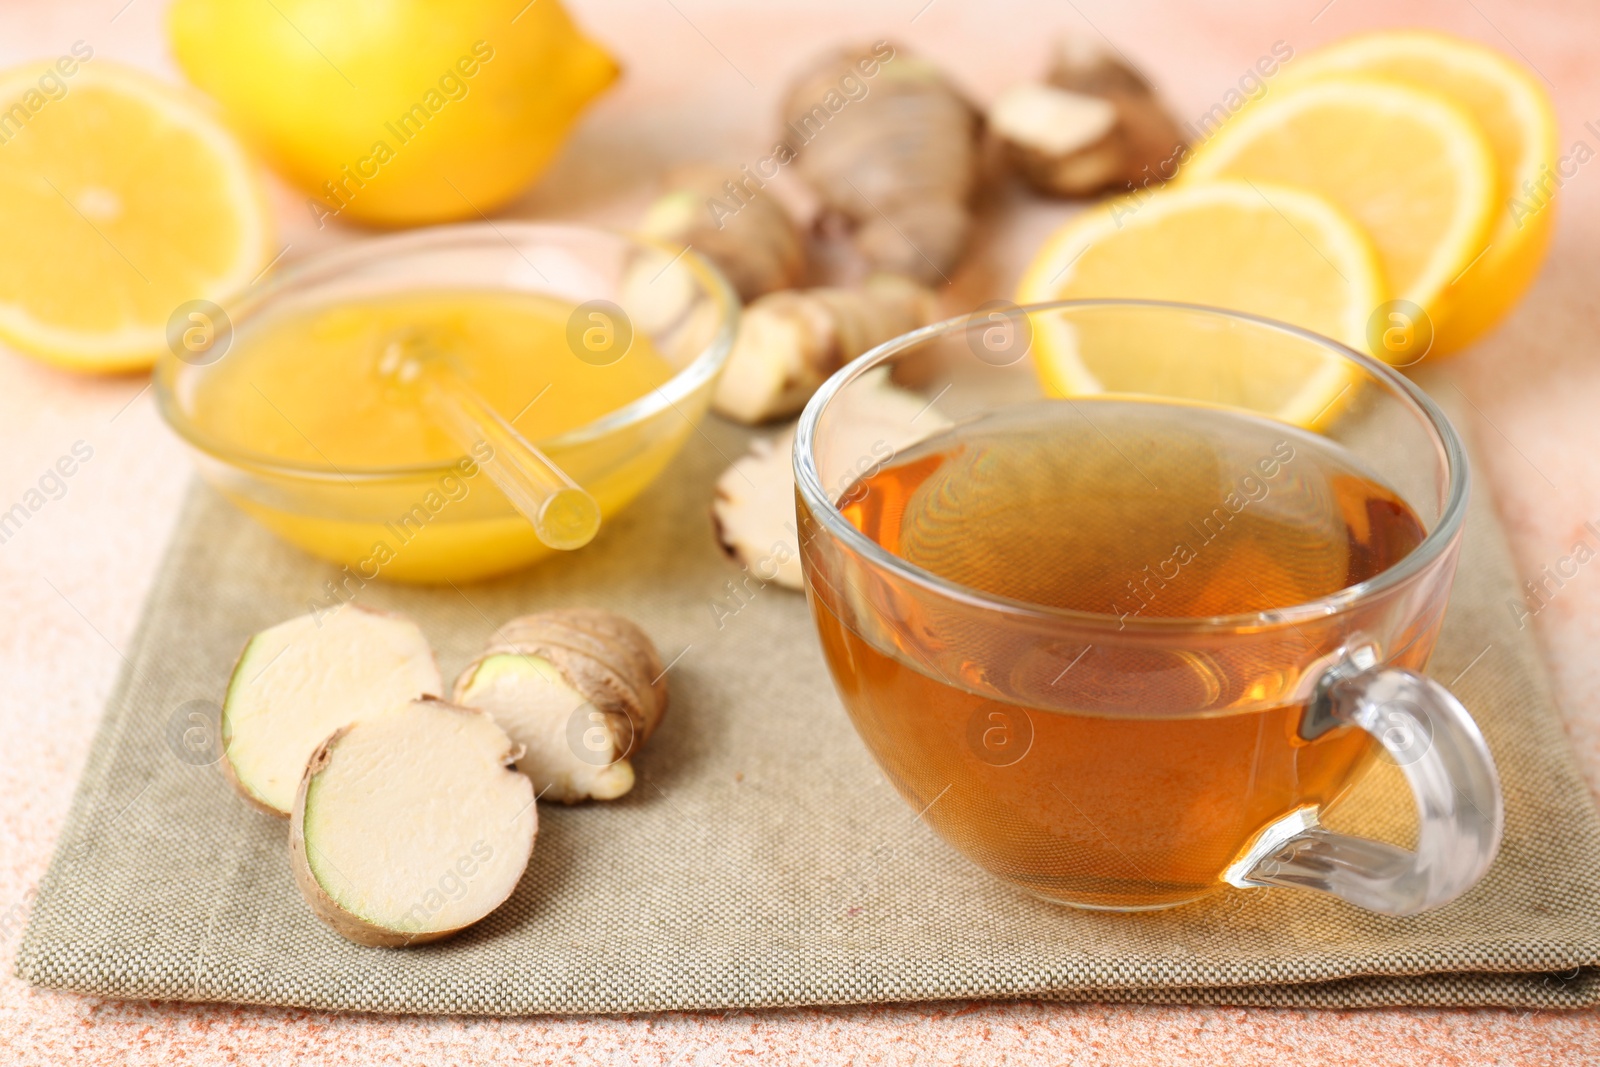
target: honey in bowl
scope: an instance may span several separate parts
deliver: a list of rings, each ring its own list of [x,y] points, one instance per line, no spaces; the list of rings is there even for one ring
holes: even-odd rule
[[[577,307],[542,293],[508,290],[405,290],[327,304],[303,303],[265,310],[236,334],[226,357],[194,374],[186,398],[196,431],[208,440],[269,462],[323,470],[324,491],[337,495],[350,472],[444,466],[446,474],[388,495],[389,505],[351,516],[342,506],[277,508],[254,496],[234,496],[235,502],[283,536],[313,553],[346,561],[358,580],[384,576],[426,581],[507,570],[541,553],[521,516],[504,511],[504,500],[480,468],[491,457],[482,444],[468,457],[425,409],[414,392],[400,387],[379,367],[393,338],[421,334],[449,353],[461,377],[525,438],[538,443],[577,430],[662,387],[677,373],[644,336],[634,336],[619,358],[581,359],[568,340]],[[584,485],[606,514],[618,509],[640,490],[660,464],[634,464]],[[676,444],[671,438],[660,446],[669,454]],[[499,505],[485,512],[485,498]]]
[[[656,480],[694,432],[732,343],[737,300],[721,276],[698,255],[585,225],[510,222],[451,226],[369,240],[317,254],[252,287],[223,309],[211,305],[189,315],[193,331],[175,314],[153,384],[162,415],[191,448],[203,478],[239,508],[302,550],[343,565],[326,585],[329,596],[349,600],[367,581],[458,582],[506,572],[557,555],[589,539],[563,544],[535,525],[518,479],[530,452],[590,503],[602,538],[607,520]],[[473,400],[469,428],[438,404],[445,379],[452,398]],[[426,365],[421,382],[406,375],[420,360]]]
[[[634,338],[623,357],[604,364],[579,358],[568,345],[568,330],[576,306],[539,293],[510,290],[392,292],[369,299],[267,312],[234,339],[230,352],[195,385],[193,421],[205,434],[275,460],[340,469],[423,465],[453,461],[462,452],[413,397],[385,382],[380,365],[390,339],[413,332],[426,334],[449,353],[468,383],[529,441],[544,440],[581,427],[664,385],[676,373],[643,336]]]

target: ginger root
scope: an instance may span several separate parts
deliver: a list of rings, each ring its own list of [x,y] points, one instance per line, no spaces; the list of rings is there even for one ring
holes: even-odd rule
[[[796,413],[829,375],[860,354],[885,341],[935,320],[938,302],[930,290],[905,278],[880,274],[853,288],[822,288],[772,293],[755,301],[746,309],[731,353],[713,397],[714,410],[731,419],[752,424]]]
[[[1114,181],[1120,184],[1147,184],[1172,178],[1188,144],[1178,124],[1148,81],[1121,56],[1113,53],[1098,42],[1083,36],[1067,36],[1057,42],[1054,58],[1045,81],[1059,90],[1101,98],[1116,109],[1118,135],[1123,148],[1124,166]]]
[[[899,52],[884,42],[874,46],[846,48],[821,58],[791,86],[782,108],[786,136],[798,155],[796,167],[828,209],[855,225],[854,245],[872,268],[904,274],[930,284],[947,278],[967,244],[971,227],[970,199],[978,180],[979,114],[932,63]]]
[[[541,795],[566,802],[620,796],[635,784],[629,757],[647,740],[662,718],[667,700],[664,667],[648,637],[632,622],[602,610],[572,609],[512,619],[493,634],[483,654],[456,679],[454,704],[438,698],[439,671],[422,630],[403,617],[346,605],[331,613],[300,616],[253,636],[235,668],[223,706],[224,771],[252,805],[290,819],[290,861],[295,881],[314,913],[336,933],[362,945],[398,947],[444,938],[482,919],[507,899],[524,873],[538,831],[536,802]]]
[[[298,616],[258,633],[248,641],[230,677],[221,712],[222,770],[241,796],[263,812],[288,816],[308,758],[331,733],[353,722],[375,716],[412,699],[442,692],[442,680],[431,649],[419,626],[402,616],[347,604],[329,612]]]
[[[792,428],[775,437],[752,440],[749,452],[734,462],[717,480],[711,509],[717,543],[730,558],[750,570],[758,580],[797,590],[804,588],[795,523],[794,486],[792,463],[794,432]]]
[[[642,233],[674,246],[688,245],[706,257],[723,272],[743,302],[803,283],[806,267],[806,248],[804,236],[785,208],[770,194],[729,196],[737,176],[708,165],[679,168],[668,176],[668,190],[648,208],[640,228]],[[729,201],[739,206],[730,210]]]
[[[795,433],[792,428],[777,437],[753,441],[749,452],[726,470],[717,481],[711,510],[718,544],[736,562],[747,568],[758,581],[795,589],[804,588],[796,521],[792,452]],[[837,397],[831,424],[829,451],[843,467],[819,471],[836,500],[859,478],[878,470],[899,452],[951,426],[951,420],[929,398],[891,382],[888,368],[877,368]]]
[[[1113,186],[1148,183],[1173,177],[1186,145],[1181,131],[1148,82],[1125,61],[1087,38],[1072,36],[1060,40],[1045,83],[1022,83],[1002,94],[988,110],[989,125],[1005,148],[1007,157],[1030,185],[1048,195],[1071,197],[1087,196]]]
[[[1127,178],[1128,151],[1115,106],[1106,100],[1037,83],[1021,83],[999,96],[988,112],[989,127],[1004,145],[1008,159],[1034,188],[1050,195],[1073,197],[1089,195]]]
[[[484,651],[456,678],[453,697],[456,703],[485,710],[524,750],[516,766],[531,779],[540,797],[572,804],[588,799],[613,799],[627,793],[636,781],[630,758],[657,728],[667,705],[663,663],[647,635],[631,621],[609,612],[589,609],[566,609],[515,618],[493,633]]]
[[[341,728],[315,748],[299,782],[290,821],[290,862],[296,883],[316,916],[344,938],[368,946],[400,947],[444,938],[482,919],[510,897],[526,868],[538,829],[534,791],[528,779],[507,766],[517,756],[511,739],[487,714],[430,697],[405,703]]]

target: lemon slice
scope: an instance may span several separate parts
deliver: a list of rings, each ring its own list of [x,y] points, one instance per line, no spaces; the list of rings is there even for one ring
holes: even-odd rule
[[[7,119],[0,129],[0,228],[7,252],[0,260],[0,337],[21,349],[74,370],[121,371],[148,366],[165,344],[168,319],[189,300],[217,301],[249,283],[266,261],[270,239],[267,208],[254,166],[233,139],[194,98],[137,72],[97,59],[66,77],[43,65],[0,72],[0,106]]]
[[[1365,352],[1368,317],[1388,295],[1375,249],[1365,234],[1330,203],[1311,193],[1264,183],[1222,181],[1170,187],[1144,197],[1110,201],[1078,216],[1049,238],[1024,275],[1017,298],[1021,304],[1060,299],[1147,298],[1238,310],[1293,324]],[[1184,331],[1181,339],[1170,336],[1179,321],[1169,315],[1136,316],[1108,309],[1105,313],[1034,314],[1032,351],[1045,388],[1054,394],[1153,393],[1246,409],[1300,425],[1313,425],[1350,385],[1351,363],[1318,346],[1256,331]]]
[[[1180,183],[1230,177],[1298,186],[1326,197],[1369,233],[1377,249],[1393,297],[1415,304],[1430,319],[1441,319],[1442,299],[1447,288],[1487,247],[1497,184],[1493,154],[1486,139],[1470,115],[1441,95],[1377,77],[1329,77],[1293,84],[1259,102],[1222,127],[1181,169]],[[1390,353],[1380,348],[1379,354],[1410,358],[1410,351]]]
[[[1486,136],[1496,164],[1495,210],[1486,250],[1445,293],[1439,322],[1435,322],[1434,355],[1443,355],[1463,347],[1497,323],[1532,283],[1549,245],[1555,213],[1552,201],[1559,148],[1556,120],[1550,100],[1535,76],[1501,53],[1480,44],[1433,31],[1405,30],[1361,34],[1315,52],[1294,64],[1285,85],[1301,79],[1363,74],[1380,76],[1445,95],[1472,115]]]

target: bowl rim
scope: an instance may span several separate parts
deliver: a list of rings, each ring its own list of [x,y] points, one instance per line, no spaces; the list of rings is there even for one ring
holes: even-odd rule
[[[1447,470],[1446,496],[1433,529],[1403,558],[1367,580],[1315,599],[1275,609],[1215,616],[1131,617],[1038,604],[991,593],[943,578],[894,554],[865,535],[844,517],[824,487],[814,457],[819,419],[834,397],[847,385],[902,352],[988,319],[983,311],[959,315],[907,333],[871,349],[833,374],[809,400],[796,427],[792,458],[796,487],[808,510],[826,531],[873,565],[927,591],[970,608],[993,611],[1042,623],[1132,634],[1279,628],[1333,615],[1416,578],[1447,553],[1462,532],[1471,476],[1465,450],[1457,431],[1434,401],[1420,388],[1394,368],[1320,334],[1282,322],[1239,311],[1172,301],[1124,298],[1092,298],[1049,301],[1020,305],[1013,310],[1028,314],[1110,308],[1195,312],[1273,330],[1323,347],[1360,366],[1389,387],[1430,428]]]
[[[283,293],[320,277],[333,277],[376,259],[412,255],[456,247],[468,248],[504,244],[521,253],[514,239],[534,240],[543,237],[606,239],[660,253],[685,266],[719,309],[718,326],[702,350],[662,385],[588,423],[558,435],[533,441],[541,449],[558,451],[595,441],[672,408],[688,421],[677,405],[721,371],[732,349],[742,304],[721,271],[691,247],[677,249],[661,241],[619,229],[582,223],[486,219],[480,222],[446,224],[354,241],[311,254],[223,301],[232,329]],[[191,447],[234,468],[311,481],[374,482],[436,478],[456,471],[462,457],[427,464],[340,467],[287,460],[226,442],[198,428],[176,396],[176,380],[187,365],[168,349],[160,354],[152,378],[157,406],[165,422]]]

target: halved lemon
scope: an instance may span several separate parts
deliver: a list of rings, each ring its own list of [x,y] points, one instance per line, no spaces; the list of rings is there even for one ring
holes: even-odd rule
[[[1257,182],[1219,181],[1164,189],[1099,205],[1072,220],[1048,239],[1024,275],[1017,298],[1021,304],[1063,299],[1144,298],[1233,309],[1293,324],[1366,352],[1368,318],[1388,296],[1376,250],[1364,232],[1326,200],[1301,190]],[[1034,315],[1032,351],[1045,389],[1056,395],[1149,392],[1248,409],[1299,425],[1314,425],[1351,383],[1350,363],[1315,345],[1267,340],[1266,335],[1218,332],[1209,346],[1199,330],[1173,335],[1174,318],[1118,314],[1063,316],[1046,312]]]
[[[1393,298],[1415,304],[1433,323],[1442,322],[1445,290],[1488,246],[1497,186],[1494,158],[1488,142],[1471,115],[1442,95],[1378,77],[1330,76],[1291,84],[1242,112],[1195,152],[1179,173],[1179,183],[1231,178],[1276,182],[1303,188],[1325,197],[1366,230],[1377,248]],[[1397,363],[1413,361],[1413,352],[1379,350]]]
[[[20,349],[72,369],[115,372],[147,367],[166,343],[167,323],[180,306],[194,300],[218,301],[248,284],[267,261],[270,239],[268,210],[255,165],[199,99],[126,67],[95,58],[66,75],[52,66],[25,66],[0,73],[0,227],[7,248],[0,258],[0,336]]]
[[[1445,291],[1440,321],[1435,323],[1434,356],[1460,349],[1496,324],[1528,288],[1543,261],[1553,228],[1556,169],[1559,163],[1558,130],[1550,99],[1536,76],[1506,56],[1485,45],[1430,30],[1403,30],[1363,33],[1307,55],[1286,70],[1286,86],[1303,79],[1361,74],[1376,75],[1442,94],[1471,113],[1488,140],[1496,166],[1495,210],[1485,252]]]

